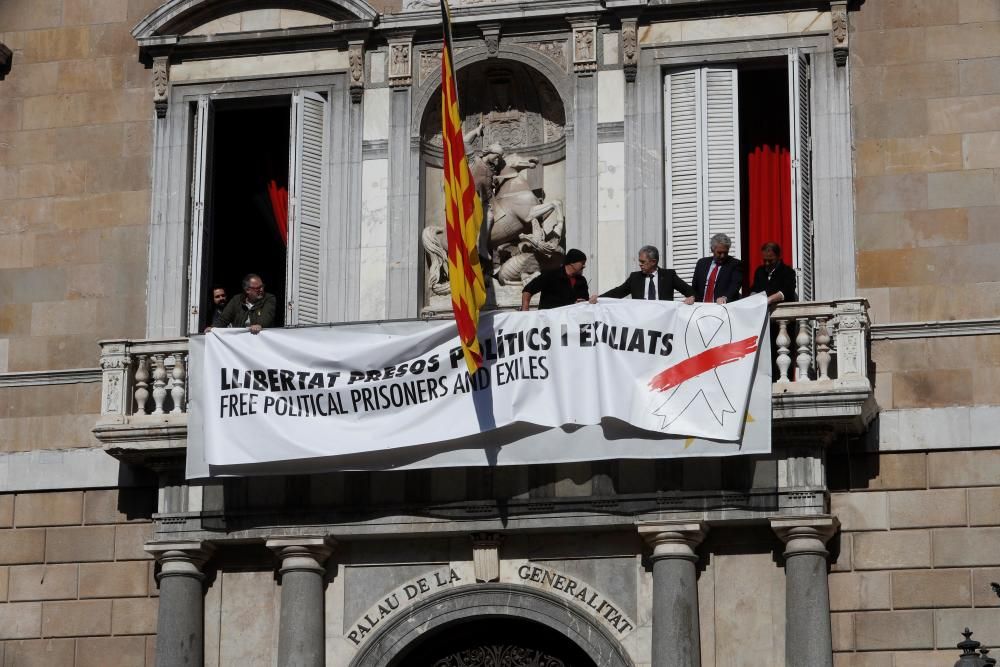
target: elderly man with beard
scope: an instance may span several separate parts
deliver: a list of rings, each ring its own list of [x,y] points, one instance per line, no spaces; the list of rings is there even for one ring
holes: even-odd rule
[[[259,275],[251,273],[244,277],[242,281],[243,293],[232,298],[226,306],[218,320],[220,327],[247,327],[252,334],[258,334],[262,328],[271,327],[275,321],[276,307],[276,299],[274,295],[264,292],[264,284]],[[210,331],[213,327],[207,327],[206,333]]]

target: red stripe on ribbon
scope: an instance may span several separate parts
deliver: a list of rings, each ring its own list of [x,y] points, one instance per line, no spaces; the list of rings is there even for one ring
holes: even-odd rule
[[[708,371],[738,360],[756,351],[758,346],[756,337],[751,336],[746,339],[726,344],[708,349],[673,366],[662,371],[652,378],[649,383],[650,388],[662,392],[677,386],[684,382]]]

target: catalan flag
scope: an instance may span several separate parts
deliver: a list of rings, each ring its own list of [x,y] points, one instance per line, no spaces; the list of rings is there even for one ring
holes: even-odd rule
[[[453,309],[465,358],[470,373],[476,372],[482,365],[482,356],[477,335],[479,312],[486,299],[485,282],[476,244],[483,219],[482,203],[478,197],[466,157],[452,58],[452,46],[448,0],[441,0],[443,29],[442,72],[442,129],[444,156],[444,176],[445,212],[450,283]]]

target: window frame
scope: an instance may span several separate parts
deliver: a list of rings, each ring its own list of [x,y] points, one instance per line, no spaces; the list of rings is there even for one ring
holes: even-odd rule
[[[815,301],[856,296],[854,220],[848,69],[835,65],[829,34],[816,34],[739,38],[717,42],[668,44],[643,47],[636,82],[636,112],[626,114],[626,151],[644,157],[627,163],[626,188],[634,193],[627,201],[627,244],[637,247],[646,243],[660,244],[667,252],[665,196],[664,75],[687,68],[734,65],[765,58],[788,58],[789,49],[798,49],[809,56],[811,65],[812,173],[813,271]],[[655,146],[656,163],[652,163],[653,150]]]
[[[192,272],[202,270],[192,263],[200,260],[200,248],[193,236],[192,190],[195,176],[195,109],[199,100],[224,101],[288,95],[290,100],[296,91],[303,90],[322,93],[327,98],[326,139],[327,152],[324,179],[328,204],[324,213],[321,243],[321,267],[345,267],[350,260],[348,220],[350,170],[344,167],[348,161],[351,112],[346,73],[337,71],[322,74],[237,80],[175,83],[171,86],[167,114],[155,123],[152,200],[149,244],[146,325],[146,337],[181,337],[191,333],[192,309],[198,306],[191,292]],[[343,271],[326,271],[322,284],[321,305],[325,320],[336,322],[345,318],[333,288],[334,276]]]

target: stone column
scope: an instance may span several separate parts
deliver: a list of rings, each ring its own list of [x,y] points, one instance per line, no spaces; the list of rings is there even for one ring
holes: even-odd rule
[[[697,667],[701,666],[699,612],[696,570],[697,556],[695,549],[703,540],[708,530],[707,524],[699,522],[666,522],[639,525],[639,534],[654,548],[651,558],[653,565],[653,600],[652,667]]]
[[[269,539],[265,545],[276,553],[281,562],[279,570],[281,593],[278,651],[278,664],[300,667],[321,667],[325,664],[324,563],[332,551],[332,543],[328,538],[312,537]]]
[[[788,517],[771,519],[771,527],[786,546],[784,553],[786,578],[786,665],[809,665],[813,667],[832,667],[832,644],[826,543],[837,531],[840,523],[834,516]]]
[[[156,667],[168,667],[204,664],[204,597],[202,568],[214,549],[212,544],[204,542],[148,544],[145,550],[155,556],[161,568],[157,578],[160,589],[158,615],[156,649]]]

